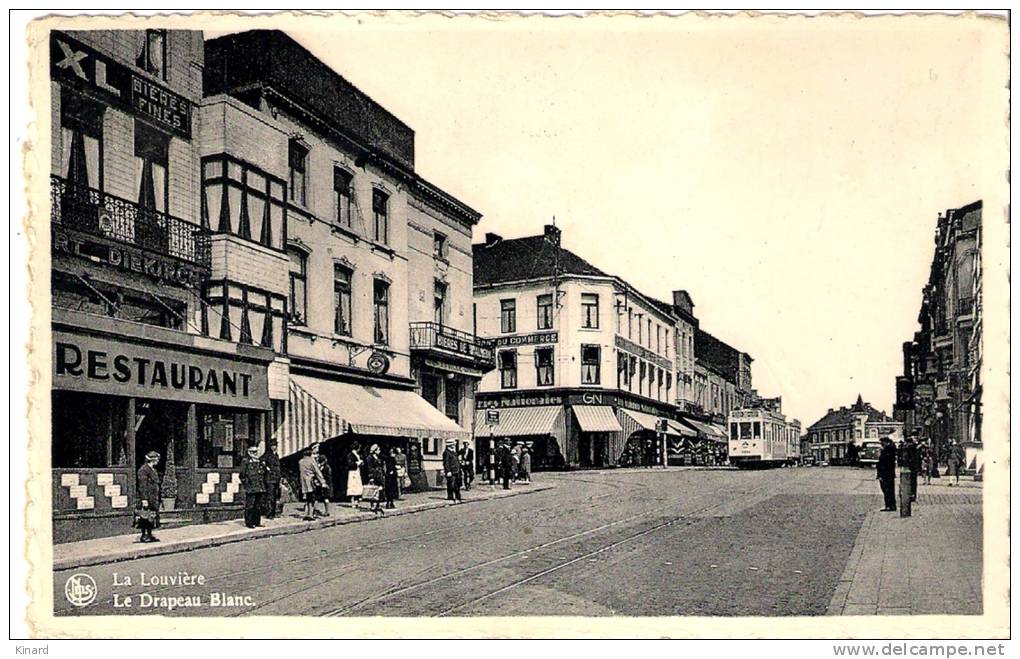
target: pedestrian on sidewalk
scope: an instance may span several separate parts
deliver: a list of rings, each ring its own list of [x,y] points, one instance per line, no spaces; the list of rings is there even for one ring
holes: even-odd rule
[[[398,496],[398,472],[397,463],[392,449],[388,448],[383,452],[382,458],[384,471],[384,493],[385,508],[390,509],[396,508],[394,501]]]
[[[895,487],[896,465],[896,448],[890,438],[884,437],[880,439],[881,449],[876,468],[877,476],[884,499],[884,507],[882,511],[896,511]]]
[[[947,484],[950,486],[955,485],[959,486],[959,479],[960,473],[964,459],[964,452],[962,448],[956,440],[952,440],[949,450],[947,476],[954,478],[954,482]]]
[[[520,468],[521,468],[521,478],[526,483],[530,483],[531,466],[532,460],[530,451],[526,446],[522,448]]]
[[[444,475],[446,479],[447,495],[448,500],[458,502],[462,501],[460,489],[461,488],[462,474],[460,458],[457,454],[456,449],[456,440],[448,439],[445,445],[445,449],[443,455],[443,463]]]
[[[138,497],[136,502],[135,525],[140,531],[140,542],[148,543],[160,541],[153,534],[153,529],[160,526],[159,511],[161,503],[160,494],[160,480],[159,475],[155,468],[160,459],[160,454],[155,451],[151,451],[145,455],[145,461],[136,473],[137,493]]]
[[[517,481],[519,477],[521,448],[520,445],[515,443],[511,451],[511,477],[513,482]]]
[[[397,500],[401,499],[403,491],[410,486],[410,479],[408,475],[408,469],[407,456],[399,446],[394,449],[397,468],[398,481]]]
[[[922,466],[921,466],[924,484],[929,485],[931,484],[932,474],[934,463],[933,455],[930,443],[926,441],[921,448],[921,456]]]
[[[917,478],[921,468],[921,459],[919,450],[913,436],[908,435],[905,439],[900,448],[898,454],[898,461],[902,472],[906,471],[909,475],[910,488],[909,495],[911,503],[916,501],[917,485]]]
[[[364,462],[359,453],[359,448],[357,444],[353,444],[346,457],[347,476],[346,493],[351,502],[352,507],[356,507],[358,502],[360,502],[363,492],[363,483],[361,475],[361,470]]]
[[[383,490],[385,483],[385,475],[383,466],[380,455],[380,449],[377,444],[373,444],[370,448],[364,462],[367,483],[376,488],[372,502],[371,511],[377,513],[382,514],[382,510],[381,506],[383,497]]]
[[[463,478],[464,490],[470,490],[474,478],[475,466],[475,454],[470,442],[465,442],[462,447],[460,453],[460,460]]]
[[[316,443],[306,448],[298,464],[302,499],[304,503],[304,521],[314,520],[315,504],[317,487],[326,480],[319,467],[317,459],[320,446]]]
[[[278,516],[278,509],[281,492],[281,469],[279,457],[276,451],[276,444],[275,440],[268,440],[261,459],[266,468],[266,492],[264,500],[265,517],[272,519]]]
[[[247,455],[242,461],[240,472],[240,481],[244,491],[244,519],[246,527],[252,528],[261,527],[261,515],[263,503],[262,499],[266,491],[265,480],[265,466],[259,458],[257,445],[250,445],[247,451]]]
[[[503,489],[510,489],[510,482],[513,475],[513,459],[510,448],[509,440],[506,440],[501,448],[500,463]]]
[[[323,503],[324,509],[322,516],[330,516],[330,501],[333,497],[333,483],[331,467],[325,455],[320,452],[316,457],[316,461],[322,475],[322,480],[316,489],[316,497],[317,501]],[[313,514],[318,514],[316,510]]]

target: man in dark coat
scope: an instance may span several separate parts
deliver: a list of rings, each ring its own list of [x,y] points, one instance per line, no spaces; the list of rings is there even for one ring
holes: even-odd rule
[[[902,469],[910,473],[910,502],[916,501],[918,475],[921,470],[921,453],[913,437],[909,435],[902,444],[898,453],[898,462]]]
[[[159,542],[152,534],[152,529],[159,526],[159,511],[161,503],[160,492],[160,480],[159,475],[155,468],[160,459],[159,453],[152,451],[146,454],[144,463],[137,471],[136,525],[141,531],[140,542]]]
[[[462,500],[460,491],[462,474],[460,460],[455,448],[456,440],[447,440],[443,456],[443,468],[447,486],[447,494],[448,500],[460,502]]]
[[[244,490],[244,515],[245,525],[249,528],[261,527],[261,517],[262,501],[266,491],[265,478],[266,467],[263,462],[259,459],[257,446],[251,446],[248,450],[248,455],[241,463],[240,480]]]
[[[475,453],[470,443],[465,443],[462,448],[460,456],[462,469],[464,486],[466,490],[470,490],[474,478],[475,464]]]
[[[501,448],[501,452],[499,456],[499,462],[501,470],[503,489],[510,489],[510,480],[513,473],[513,457],[509,445],[509,441],[505,441]]]
[[[267,518],[275,518],[277,514],[280,496],[281,471],[280,460],[276,452],[276,442],[269,441],[261,458],[266,470],[265,475],[266,494],[264,503]]]
[[[895,488],[895,482],[897,453],[895,445],[888,437],[883,437],[880,441],[882,446],[877,464],[877,475],[884,498],[884,507],[882,511],[896,511]]]

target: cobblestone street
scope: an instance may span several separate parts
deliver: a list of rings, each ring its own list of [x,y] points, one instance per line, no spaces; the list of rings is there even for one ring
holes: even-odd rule
[[[678,469],[540,474],[538,480],[557,487],[521,496],[422,511],[418,513],[80,569],[98,582],[99,596],[91,607],[73,608],[62,595],[71,569],[55,573],[57,614],[161,613],[173,615],[317,615],[321,616],[420,615],[743,615],[770,616],[896,613],[979,613],[981,609],[980,487],[924,486],[912,518],[877,512],[881,500],[871,471],[843,468],[792,468],[757,472]],[[176,575],[179,570],[204,577],[203,586],[139,585],[157,575]],[[210,612],[212,593],[233,598],[230,605]],[[132,596],[132,608],[113,606],[115,593],[121,605]]]

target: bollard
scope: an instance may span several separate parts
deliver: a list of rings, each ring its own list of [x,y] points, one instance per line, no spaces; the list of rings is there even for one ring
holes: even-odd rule
[[[905,469],[900,471],[899,486],[899,511],[900,517],[911,517],[911,479],[912,473]]]

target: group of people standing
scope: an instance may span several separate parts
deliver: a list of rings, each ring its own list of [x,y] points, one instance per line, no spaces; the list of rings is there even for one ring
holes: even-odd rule
[[[366,452],[359,444],[353,444],[345,455],[346,481],[345,493],[355,507],[362,501],[370,502],[372,511],[381,514],[384,509],[395,509],[395,501],[401,498],[403,489],[409,485],[407,470],[407,457],[399,447],[381,449],[378,444],[371,444]],[[304,518],[307,522],[318,515],[329,516],[329,500],[334,498],[332,473],[327,459],[322,455],[318,444],[314,444],[306,449],[298,464],[302,497],[305,504]],[[316,508],[316,503],[324,503],[324,510],[321,514]]]
[[[883,511],[896,511],[895,482],[896,468],[898,464],[902,473],[908,474],[909,502],[916,502],[917,495],[918,478],[922,477],[925,484],[930,484],[932,476],[937,474],[938,467],[936,454],[930,443],[926,442],[919,445],[913,436],[908,436],[898,449],[889,437],[880,438],[881,448],[877,465],[877,476],[884,499]],[[953,479],[949,486],[959,485],[959,478],[965,458],[963,448],[954,440],[950,444],[947,460],[947,478]]]
[[[509,440],[505,438],[495,449],[495,481],[502,481],[503,489],[510,489],[510,484],[519,481],[529,483],[532,467],[532,456],[529,448],[521,444],[511,444]]]

